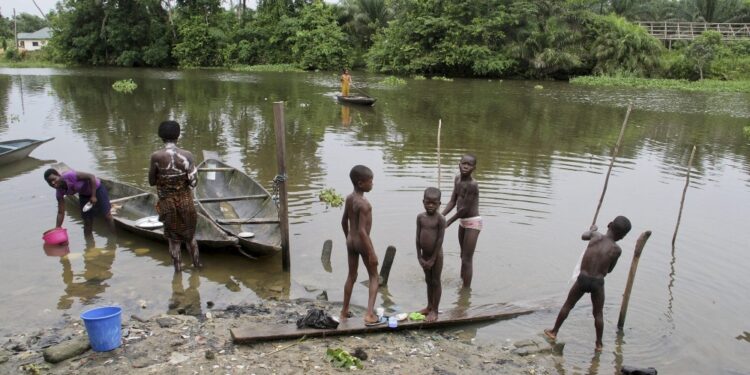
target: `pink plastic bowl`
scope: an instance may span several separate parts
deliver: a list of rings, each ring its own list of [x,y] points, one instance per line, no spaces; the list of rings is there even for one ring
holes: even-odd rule
[[[44,243],[48,245],[59,245],[67,242],[68,240],[67,230],[64,228],[57,228],[46,231],[43,236]]]

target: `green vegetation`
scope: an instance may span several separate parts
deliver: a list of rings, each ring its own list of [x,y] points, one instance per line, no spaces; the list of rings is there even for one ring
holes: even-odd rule
[[[333,207],[340,207],[344,203],[344,199],[342,195],[338,193],[335,189],[331,188],[326,188],[319,192],[319,200],[326,203],[326,205]]]
[[[699,81],[693,81],[674,79],[650,79],[631,77],[583,76],[571,79],[570,82],[574,84],[594,86],[613,86],[658,89],[668,89],[692,91],[717,92],[737,92],[750,93],[750,80],[726,81],[707,79]]]
[[[353,356],[346,351],[340,348],[327,348],[326,355],[328,359],[335,367],[349,369],[354,366],[357,369],[363,369],[364,366],[359,358]]]
[[[415,75],[411,77],[413,78],[411,79],[418,80],[426,80],[426,77],[422,75]]]
[[[392,86],[399,86],[406,85],[407,81],[403,79],[395,76],[389,76],[381,81],[380,83],[385,85]]]
[[[231,70],[239,71],[252,72],[303,72],[305,71],[296,66],[291,64],[263,64],[259,65],[236,65],[231,67]]]
[[[433,80],[449,82],[452,82],[453,80],[453,79],[442,76],[435,76],[430,78]]]
[[[124,80],[119,80],[115,82],[112,86],[115,91],[122,93],[131,93],[139,86],[131,79],[126,79]]]
[[[749,126],[745,126],[743,129],[744,133],[746,137],[750,138],[750,124]]]
[[[750,0],[473,0],[346,0],[333,4],[320,0],[258,0],[256,9],[249,9],[245,0],[235,2],[226,10],[221,0],[184,0],[92,1],[60,0],[47,20],[26,14],[18,16],[19,30],[34,31],[49,24],[54,35],[41,56],[47,61],[85,66],[168,67],[227,67],[240,71],[293,71],[297,69],[338,71],[344,67],[365,68],[373,72],[403,76],[443,78],[463,77],[559,79],[585,75],[644,78],[750,80],[750,41],[724,42],[717,32],[710,31],[693,41],[674,42],[669,50],[633,21],[750,22]],[[0,15],[0,38],[12,40],[11,20]],[[28,60],[28,56],[8,52],[7,61]]]

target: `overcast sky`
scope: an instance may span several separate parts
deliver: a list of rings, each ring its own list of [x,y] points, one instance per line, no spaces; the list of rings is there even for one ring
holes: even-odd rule
[[[0,3],[0,13],[5,17],[12,17],[13,13],[13,8],[15,8],[16,14],[27,13],[41,17],[40,11],[35,6],[33,0],[2,0]],[[54,9],[57,0],[35,0],[37,4],[45,14]]]
[[[1,0],[0,3],[0,14],[5,17],[12,17],[13,12],[13,8],[15,8],[17,14],[24,13],[29,13],[37,16],[41,16],[40,11],[34,6],[34,1],[45,14],[54,9],[58,0]],[[221,2],[228,10],[230,1],[236,4],[238,0],[222,0]],[[247,2],[247,6],[253,8],[255,7],[255,0],[251,0]],[[336,1],[327,0],[328,3],[335,3]]]

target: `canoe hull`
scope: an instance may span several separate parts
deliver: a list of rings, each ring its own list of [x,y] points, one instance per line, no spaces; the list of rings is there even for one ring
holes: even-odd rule
[[[337,99],[342,102],[346,103],[362,105],[370,106],[374,105],[376,99],[371,97],[365,96],[348,96],[336,95]]]
[[[45,140],[23,139],[0,142],[0,165],[12,163],[24,159],[40,145],[54,139],[53,137]]]
[[[269,192],[261,185],[243,172],[216,159],[206,159],[198,168],[198,182],[195,192],[196,201],[204,213],[226,232],[236,237],[239,241],[240,246],[251,255],[257,257],[272,255],[281,250],[281,231],[278,219],[278,210]],[[244,232],[252,232],[255,236],[248,238],[244,238],[239,235]]]

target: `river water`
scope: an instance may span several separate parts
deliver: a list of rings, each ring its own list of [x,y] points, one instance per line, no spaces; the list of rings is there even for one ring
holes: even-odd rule
[[[423,307],[426,301],[424,278],[415,258],[414,233],[424,187],[440,185],[446,203],[461,154],[475,153],[484,228],[478,240],[472,294],[460,293],[458,242],[455,226],[446,230],[442,310],[460,304],[508,302],[540,309],[533,314],[485,326],[456,328],[466,339],[502,344],[539,335],[552,324],[567,293],[571,272],[585,243],[579,237],[590,225],[628,102],[634,106],[597,223],[601,229],[618,214],[629,216],[634,227],[620,243],[624,253],[606,284],[604,353],[594,356],[594,330],[590,302],[584,296],[562,327],[558,339],[566,343],[559,371],[565,373],[614,373],[620,365],[652,366],[666,373],[750,373],[749,287],[750,237],[746,222],[750,208],[750,144],[742,129],[750,124],[750,95],[578,87],[566,83],[491,80],[409,81],[401,87],[381,85],[382,76],[355,74],[354,85],[379,99],[373,108],[342,106],[335,101],[339,78],[331,73],[240,73],[215,70],[197,71],[102,69],[0,69],[0,140],[55,137],[22,162],[0,168],[0,233],[2,240],[0,334],[53,326],[66,314],[75,315],[92,306],[113,303],[123,306],[126,315],[169,312],[172,299],[190,299],[198,312],[210,301],[219,307],[266,298],[313,298],[325,290],[331,300],[341,300],[346,273],[345,243],[340,226],[341,208],[328,207],[318,200],[318,191],[330,186],[345,195],[352,191],[347,172],[355,164],[367,164],[374,172],[372,240],[381,259],[390,244],[398,249],[387,290],[382,290],[377,303],[406,311]],[[93,241],[85,241],[79,214],[68,209],[65,225],[70,233],[70,254],[64,257],[45,254],[40,234],[55,225],[55,193],[42,181],[42,172],[56,161],[126,183],[147,188],[148,157],[161,143],[155,134],[159,121],[172,118],[184,125],[180,145],[198,155],[208,148],[270,187],[276,171],[272,102],[285,101],[291,233],[292,273],[281,272],[281,256],[252,261],[228,252],[203,252],[204,270],[174,277],[166,246],[119,231],[116,239],[98,222]],[[623,334],[617,334],[616,322],[636,239],[647,229],[653,232],[641,257]],[[698,146],[675,247],[671,245],[692,146]],[[116,93],[110,86],[118,79],[132,78],[140,87],[132,94]],[[323,242],[333,240],[331,273],[324,268],[320,258]],[[366,305],[366,288],[357,282],[352,303]],[[442,119],[440,162],[436,150],[438,120]]]

